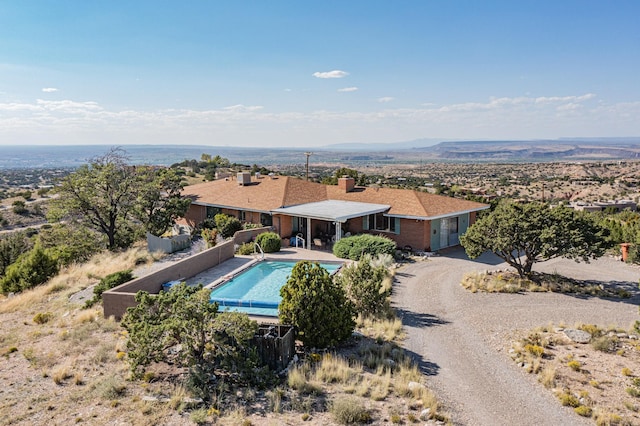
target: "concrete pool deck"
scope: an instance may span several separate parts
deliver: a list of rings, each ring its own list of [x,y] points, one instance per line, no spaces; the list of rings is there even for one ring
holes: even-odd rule
[[[218,265],[185,280],[188,285],[194,285],[201,284],[206,288],[212,288],[226,281],[258,261],[255,256],[243,256],[237,255],[232,258]],[[322,262],[345,262],[345,259],[340,259],[329,252],[318,250],[312,250],[287,247],[278,252],[265,254],[265,260],[276,260],[280,261],[293,260],[308,260]]]

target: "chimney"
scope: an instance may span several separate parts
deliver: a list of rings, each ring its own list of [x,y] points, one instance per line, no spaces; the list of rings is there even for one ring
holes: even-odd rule
[[[346,192],[350,192],[354,189],[355,185],[355,181],[353,177],[349,177],[345,175],[345,176],[338,178],[338,187]]]

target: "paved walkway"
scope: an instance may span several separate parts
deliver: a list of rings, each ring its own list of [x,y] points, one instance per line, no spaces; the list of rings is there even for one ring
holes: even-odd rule
[[[606,326],[614,323],[626,328],[638,318],[638,306],[640,299],[637,289],[639,270],[608,257],[586,264],[560,259],[534,266],[534,270],[559,273],[569,276],[599,280],[603,282],[616,281],[636,290],[632,299],[610,300],[550,293],[498,294],[470,293],[460,286],[461,279],[466,272],[508,268],[496,256],[484,255],[476,261],[469,261],[459,248],[437,257],[405,266],[398,271],[393,299],[408,333],[404,347],[418,359],[429,384],[451,414],[455,424],[472,425],[583,425],[592,423],[574,414],[571,409],[562,407],[553,395],[536,381],[534,376],[523,372],[508,356],[509,343],[517,333],[554,322],[572,325],[577,322],[592,323]]]

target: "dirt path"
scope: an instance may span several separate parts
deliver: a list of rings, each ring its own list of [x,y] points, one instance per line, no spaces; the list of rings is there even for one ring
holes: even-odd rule
[[[470,425],[584,425],[593,423],[574,414],[572,410],[561,406],[558,401],[531,376],[521,370],[509,357],[507,352],[515,335],[550,322],[571,325],[577,322],[593,323],[605,326],[615,324],[627,328],[637,319],[640,296],[637,291],[638,269],[627,266],[613,259],[601,259],[588,265],[562,260],[555,260],[535,270],[556,271],[564,275],[607,281],[612,280],[626,282],[630,288],[636,289],[633,298],[613,301],[596,298],[582,298],[550,293],[520,294],[472,294],[463,289],[459,284],[464,272],[506,268],[496,257],[485,255],[476,262],[469,261],[462,250],[454,250],[443,256],[405,266],[399,270],[393,298],[409,334],[404,346],[419,359],[430,386],[444,403],[455,424]]]

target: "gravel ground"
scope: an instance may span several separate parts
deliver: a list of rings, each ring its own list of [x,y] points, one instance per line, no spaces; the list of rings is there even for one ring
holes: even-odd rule
[[[536,271],[553,272],[576,278],[601,281],[633,289],[632,298],[611,300],[589,297],[579,297],[554,293],[501,294],[471,293],[463,289],[459,283],[466,272],[503,269],[508,267],[495,256],[485,254],[475,261],[468,260],[461,249],[455,249],[437,257],[407,265],[398,270],[393,299],[406,327],[407,335],[404,345],[420,362],[430,388],[434,390],[451,416],[455,425],[584,425],[593,423],[576,415],[571,409],[562,407],[555,397],[515,364],[506,353],[516,337],[538,326],[563,323],[571,326],[578,322],[597,324],[601,326],[616,325],[627,329],[637,318],[640,299],[637,288],[639,269],[611,258],[602,258],[588,264],[558,259],[534,266]]]

